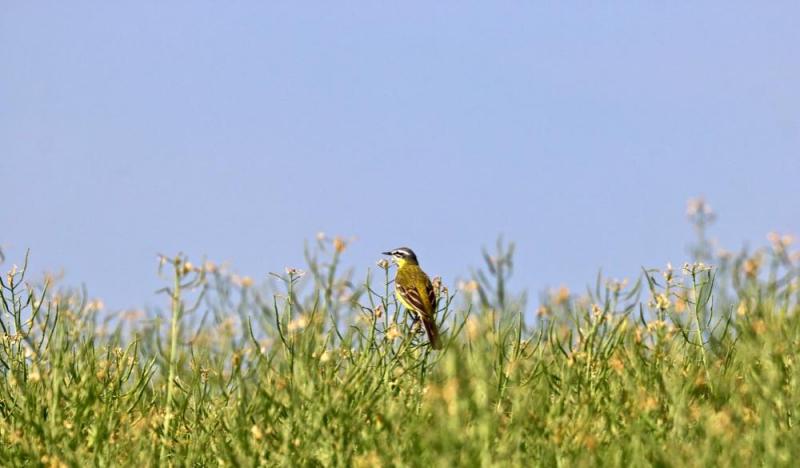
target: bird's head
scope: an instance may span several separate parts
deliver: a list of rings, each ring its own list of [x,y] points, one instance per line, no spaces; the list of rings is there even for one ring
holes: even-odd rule
[[[417,257],[413,251],[409,248],[405,247],[395,249],[382,253],[385,255],[391,256],[394,263],[401,267],[407,264],[418,265]]]

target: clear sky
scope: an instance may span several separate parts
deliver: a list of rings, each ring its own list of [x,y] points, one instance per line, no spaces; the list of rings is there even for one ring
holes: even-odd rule
[[[450,281],[480,264],[480,249],[501,234],[518,243],[516,286],[535,292],[563,283],[578,288],[592,281],[599,267],[614,277],[634,277],[641,267],[683,262],[692,233],[684,218],[687,198],[704,194],[720,215],[712,233],[730,248],[764,243],[767,231],[800,234],[800,2],[402,2],[70,2],[2,2],[0,19],[0,242],[9,257],[5,269],[31,247],[34,271],[65,269],[67,284],[84,284],[111,309],[158,303],[155,253],[184,251],[191,256],[231,262],[235,270],[259,279],[288,265],[301,267],[303,242],[320,232],[358,237],[346,253],[347,262],[362,269],[375,264],[380,251],[406,244],[415,249],[425,269]]]

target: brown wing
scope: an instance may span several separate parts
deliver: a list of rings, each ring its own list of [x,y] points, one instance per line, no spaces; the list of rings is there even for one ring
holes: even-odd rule
[[[397,284],[396,288],[404,303],[414,312],[420,315],[427,315],[427,312],[425,308],[425,304],[422,299],[417,288],[410,287],[408,288],[398,285]]]
[[[426,284],[426,291],[431,309],[432,316],[436,315],[438,309],[437,304],[437,299],[436,294],[430,280],[428,280]]]

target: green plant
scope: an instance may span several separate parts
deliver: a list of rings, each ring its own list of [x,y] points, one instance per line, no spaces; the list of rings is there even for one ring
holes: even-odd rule
[[[533,311],[525,294],[509,288],[514,246],[499,242],[494,252],[484,252],[485,266],[453,288],[436,279],[445,347],[433,352],[392,295],[392,272],[383,261],[360,282],[341,266],[347,243],[322,237],[307,253],[307,272],[290,267],[260,284],[207,261],[193,264],[184,255],[161,259],[160,265],[169,267],[166,314],[139,311],[109,312],[82,290],[59,289],[50,279],[37,283],[27,279],[27,256],[21,268],[12,267],[0,280],[0,459],[8,466],[148,465],[434,466],[648,466],[696,466],[789,465],[800,453],[797,410],[800,400],[796,357],[800,348],[798,258],[786,236],[770,236],[770,247],[737,254],[712,253],[707,243],[702,258],[679,269],[647,269],[632,283],[598,277],[594,287],[579,296],[564,287],[545,293]]]

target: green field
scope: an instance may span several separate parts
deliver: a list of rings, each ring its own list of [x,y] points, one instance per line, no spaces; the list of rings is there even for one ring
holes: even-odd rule
[[[467,282],[439,285],[439,317],[447,339],[443,351],[433,351],[394,300],[391,270],[374,264],[365,278],[341,268],[348,246],[340,240],[318,239],[307,248],[308,264],[256,282],[198,258],[194,264],[184,256],[163,258],[159,270],[164,278],[163,311],[109,313],[79,290],[70,290],[49,278],[30,278],[23,265],[2,275],[0,369],[0,455],[3,466],[447,466],[787,466],[800,459],[800,386],[796,361],[800,340],[798,257],[789,253],[789,238],[774,236],[763,248],[731,254],[715,251],[705,239],[703,217],[694,217],[700,236],[685,265],[633,273],[628,283],[598,277],[585,292],[554,289],[533,300],[507,286],[513,265],[513,245],[500,243],[485,254],[486,265]]]

